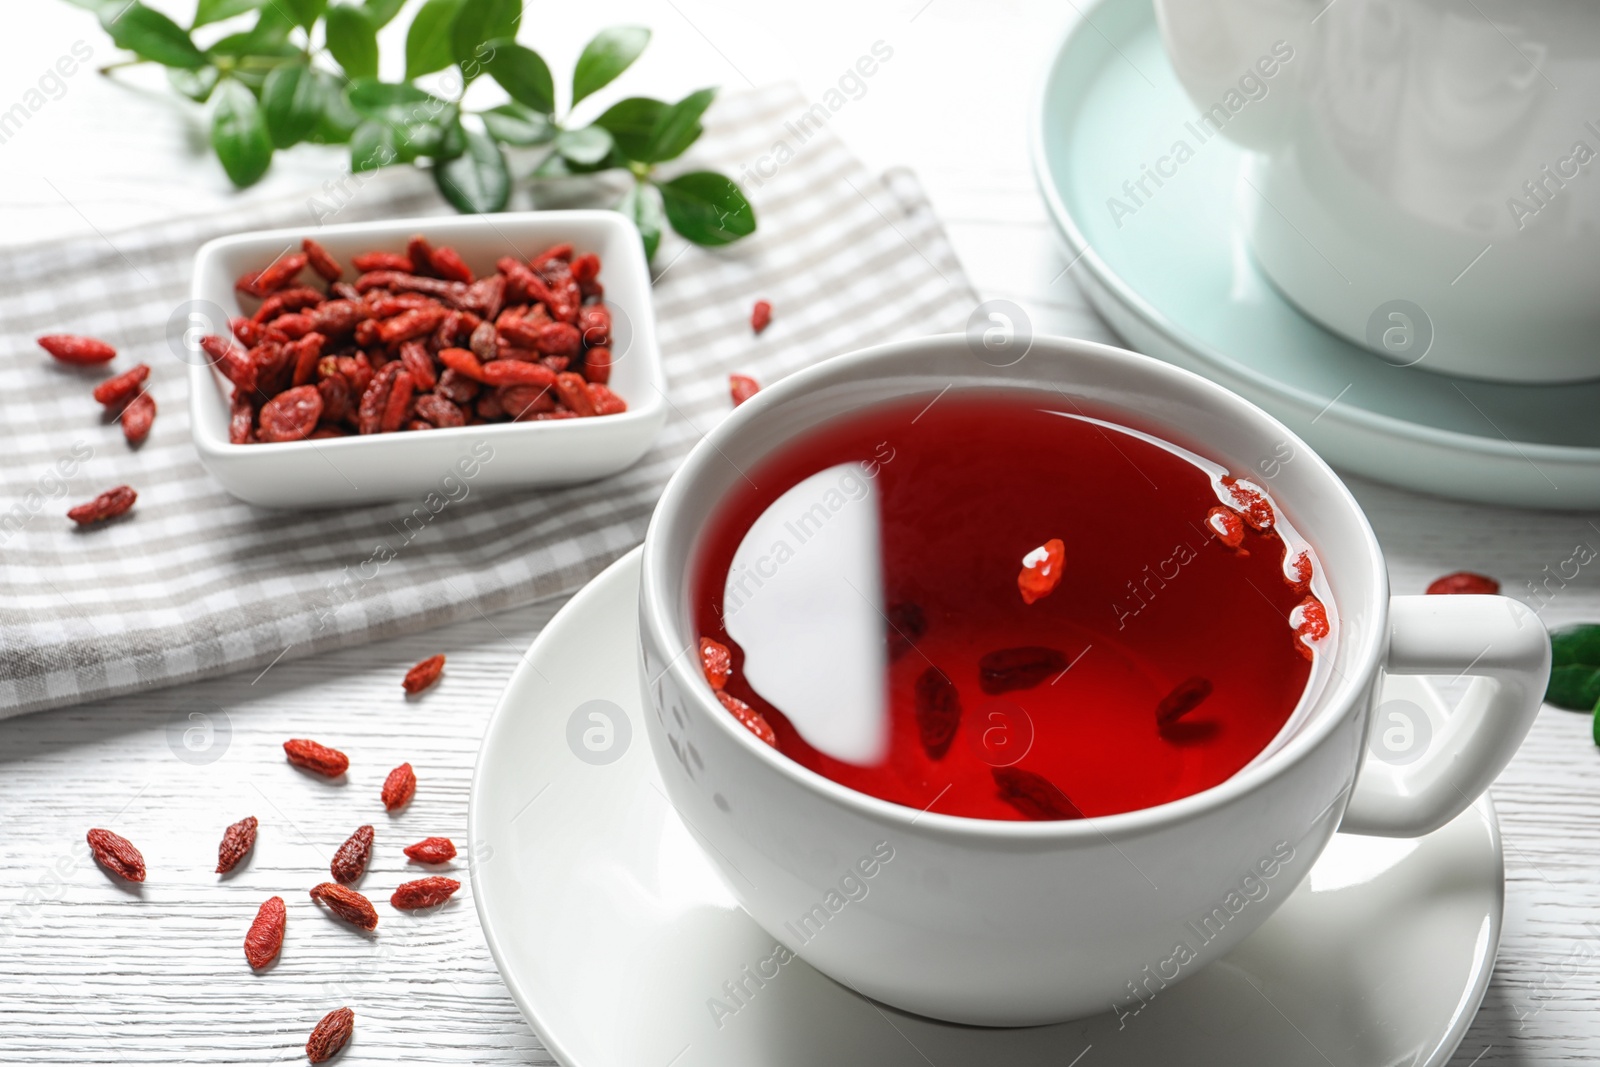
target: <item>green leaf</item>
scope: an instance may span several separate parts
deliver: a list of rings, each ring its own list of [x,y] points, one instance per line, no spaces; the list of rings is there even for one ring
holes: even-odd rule
[[[273,5],[281,5],[292,18],[295,24],[308,31],[323,14],[327,6],[327,0],[272,0]]]
[[[660,194],[653,185],[637,181],[618,205],[617,210],[632,221],[639,230],[643,241],[647,261],[652,260],[660,244],[664,220]]]
[[[305,140],[315,128],[322,111],[322,87],[308,67],[300,64],[286,64],[273,69],[267,76],[261,93],[261,106],[273,144],[278,148],[286,148]]]
[[[649,137],[645,155],[638,157],[641,162],[661,162],[677,158],[704,132],[699,120],[714,99],[716,89],[704,89],[691,94],[665,111],[659,118]]]
[[[327,48],[350,78],[375,78],[378,74],[379,53],[376,35],[377,27],[367,14],[360,8],[340,4],[329,7],[324,23]]]
[[[603,30],[586,45],[574,69],[572,87],[574,105],[614,80],[636,60],[649,42],[651,34],[648,28],[640,26],[618,26]]]
[[[487,136],[472,130],[466,130],[466,152],[455,159],[440,163],[434,169],[435,180],[441,192],[458,211],[465,213],[488,213],[502,210],[508,202],[511,182],[509,170],[498,146]]]
[[[379,169],[399,161],[399,155],[395,141],[394,127],[379,121],[369,120],[360,124],[350,136],[351,172],[360,173]]]
[[[187,32],[165,15],[135,1],[125,7],[99,10],[99,17],[102,25],[117,46],[165,66],[194,70],[206,66],[206,55],[194,45]]]
[[[464,69],[480,56],[479,47],[500,38],[512,39],[516,35],[522,11],[522,0],[465,0],[451,25],[450,44],[454,60],[462,66],[469,79],[478,72]]]
[[[550,69],[538,53],[504,37],[491,42],[492,55],[484,67],[498,84],[518,103],[548,116],[555,110],[554,86]]]
[[[381,28],[393,20],[405,4],[406,0],[365,0],[363,7],[366,14],[376,27]]]
[[[605,111],[594,123],[611,133],[619,151],[630,160],[645,161],[655,129],[669,109],[665,102],[643,97],[630,97],[618,102]]]
[[[612,152],[613,142],[610,133],[600,126],[591,126],[573,130],[562,130],[556,139],[556,149],[566,160],[581,166],[594,166],[601,163]]]
[[[450,27],[463,5],[464,0],[427,0],[414,16],[408,31],[406,45],[406,76],[408,80],[444,69],[453,63],[450,41]]]
[[[108,13],[112,15],[126,7],[126,0],[66,0],[69,4],[89,11],[98,16],[104,13]]]
[[[238,187],[248,186],[260,179],[270,165],[273,153],[273,144],[261,111],[254,97],[246,87],[235,80],[229,79],[220,83],[215,90],[211,134],[212,145],[230,180]]]
[[[1550,638],[1552,650],[1552,668],[1545,699],[1561,707],[1576,710],[1590,710],[1600,703],[1600,624],[1585,623],[1571,625],[1552,631]]]
[[[507,103],[484,112],[479,115],[491,137],[504,144],[523,147],[541,145],[549,142],[556,136],[557,128],[546,115],[513,103]]]
[[[314,72],[321,86],[323,106],[316,126],[308,139],[316,143],[337,144],[348,142],[357,128],[362,124],[363,118],[349,103],[344,88],[331,73],[319,70]]]
[[[666,217],[675,231],[694,243],[706,246],[721,246],[754,232],[756,223],[753,209],[735,183],[723,175],[707,170],[683,175],[669,182],[657,183],[662,195]]]
[[[456,159],[465,153],[467,149],[466,132],[459,119],[459,115],[453,108],[448,121],[437,124],[438,133],[437,144],[427,153],[436,159],[446,161]]]
[[[230,18],[261,7],[265,0],[198,0],[197,10],[190,28],[195,28]]]
[[[180,68],[167,68],[166,73],[169,81],[179,92],[193,100],[203,103],[208,100],[219,79],[219,71],[214,66],[208,66],[193,71]]]
[[[348,98],[353,108],[364,117],[384,121],[396,126],[414,125],[437,118],[449,106],[447,102],[408,83],[386,83],[371,79],[362,79],[354,82],[348,89]]]

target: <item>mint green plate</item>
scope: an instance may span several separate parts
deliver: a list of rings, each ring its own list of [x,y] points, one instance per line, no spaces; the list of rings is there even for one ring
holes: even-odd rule
[[[1337,467],[1405,487],[1486,503],[1576,510],[1600,507],[1600,383],[1524,386],[1471,381],[1392,365],[1306,319],[1266,280],[1248,251],[1243,224],[1255,196],[1239,177],[1246,153],[1218,136],[1202,143],[1184,126],[1198,111],[1184,94],[1163,51],[1149,0],[1099,0],[1068,32],[1048,68],[1034,123],[1034,167],[1041,191],[1076,264],[1070,268],[1091,301],[1131,347],[1205,375],[1268,409]],[[1122,183],[1136,180],[1181,137],[1194,153],[1130,214],[1112,214],[1110,197],[1131,204]]]

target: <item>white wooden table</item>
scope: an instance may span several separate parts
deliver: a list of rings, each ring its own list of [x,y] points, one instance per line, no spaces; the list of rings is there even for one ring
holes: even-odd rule
[[[556,605],[544,605],[238,676],[0,723],[0,1063],[294,1063],[315,1019],[338,1003],[361,1004],[360,1038],[342,1062],[551,1063],[499,982],[465,889],[456,903],[427,918],[386,917],[380,938],[368,941],[312,914],[302,894],[340,841],[361,821],[379,826],[379,855],[367,884],[391,885],[403,875],[397,846],[433,833],[465,839],[467,792],[479,735],[506,679]],[[637,20],[656,29],[655,43],[630,77],[631,89],[653,94],[792,79],[816,97],[880,39],[895,55],[832,124],[870,165],[909,164],[921,175],[978,290],[1023,304],[1038,330],[1112,341],[1065,271],[1027,167],[1025,125],[1037,71],[1073,9],[1039,0],[821,0],[780,6],[719,0],[620,0],[556,16],[556,5],[532,4],[524,33],[562,71],[598,25]],[[1505,833],[1509,896],[1502,952],[1487,999],[1455,1061],[1458,1067],[1596,1062],[1600,1057],[1600,1018],[1590,1009],[1600,988],[1600,760],[1585,716],[1546,707],[1524,749],[1494,789]],[[128,90],[83,71],[0,146],[0,243],[98,232],[238,202],[213,162],[199,152],[204,130],[168,93]],[[1396,592],[1419,592],[1431,577],[1464,567],[1499,576],[1509,594],[1524,596],[1581,543],[1600,546],[1596,517],[1506,510],[1422,498],[1362,480],[1351,480],[1387,551]],[[54,0],[8,4],[0,37],[0,112],[18,100],[75,40],[84,39],[103,63],[113,51],[87,13]],[[240,938],[258,901],[279,891],[291,900],[291,928],[283,959],[268,977],[252,976],[241,962]],[[152,869],[139,893],[114,885],[84,857],[83,832],[100,824],[138,840]],[[350,751],[358,766],[348,787],[319,787],[285,765],[278,745],[289,736],[319,737]],[[342,153],[306,148],[280,157],[270,178],[242,200],[310,191],[342,172]],[[261,842],[248,866],[222,882],[209,871],[222,826],[249,813],[262,819]],[[1600,581],[1587,570],[1547,601],[1547,624],[1600,618]],[[391,823],[375,804],[381,774],[407,759],[423,781],[412,808]],[[449,654],[446,680],[421,701],[405,702],[397,684],[405,667],[436,650]],[[214,763],[179,758],[190,712],[212,716]],[[187,16],[184,2],[156,5]]]

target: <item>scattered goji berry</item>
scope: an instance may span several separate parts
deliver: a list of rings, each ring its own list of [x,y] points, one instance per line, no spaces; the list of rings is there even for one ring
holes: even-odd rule
[[[89,502],[76,506],[67,512],[68,518],[81,526],[86,526],[112,519],[125,513],[132,507],[137,498],[137,493],[129,487],[124,485],[105,491]]]
[[[97,385],[93,391],[93,399],[110,409],[124,403],[137,394],[148,377],[151,368],[146,364],[140,363],[132,368]]]
[[[699,651],[702,668],[706,678],[713,689],[720,690],[724,688],[732,670],[732,659],[730,650],[724,645],[712,639],[702,637],[699,642]]]
[[[391,896],[391,905],[400,910],[413,910],[440,905],[447,901],[460,887],[460,881],[440,876],[431,876],[400,884]]]
[[[370,900],[361,893],[337,883],[325,882],[317,885],[310,890],[311,899],[325,906],[339,918],[350,924],[369,931],[375,928],[378,923],[378,916]]]
[[[1430,583],[1425,592],[1430,595],[1497,595],[1502,587],[1496,579],[1476,573],[1462,571],[1443,576]]]
[[[87,842],[97,863],[108,871],[127,881],[142,883],[146,877],[145,862],[139,850],[123,837],[108,830],[96,828],[88,831],[86,837]]]
[[[760,389],[759,383],[752,377],[740,374],[729,374],[729,381],[730,395],[735,408],[755,395]]]
[[[339,777],[348,769],[349,759],[344,753],[314,741],[305,739],[291,739],[283,743],[283,747],[290,762],[320,775],[331,778]]]
[[[354,1014],[350,1008],[342,1007],[329,1013],[321,1019],[310,1035],[305,1048],[308,1061],[313,1064],[320,1064],[330,1059],[344,1047],[353,1034]]]
[[[262,904],[246,935],[244,943],[244,953],[250,967],[255,970],[263,969],[274,960],[280,952],[286,925],[286,905],[281,897],[273,896]]]
[[[344,884],[352,884],[358,881],[364,874],[370,858],[374,837],[374,828],[370,825],[363,825],[353,832],[335,853],[330,863],[330,872],[335,881]]]
[[[741,700],[720,689],[714,692],[719,701],[738,721],[763,742],[776,749],[777,743],[775,732],[765,718],[757,711]]]
[[[251,816],[234,823],[227,828],[219,845],[216,873],[223,874],[232,871],[251,850],[256,840],[258,825],[257,819]]]
[[[116,350],[110,345],[97,339],[76,335],[58,334],[38,337],[38,343],[57,360],[68,364],[87,365],[107,362],[116,357]]]
[[[1017,582],[1024,603],[1030,605],[1053,592],[1061,580],[1064,564],[1064,542],[1060,539],[1050,539],[1023,557],[1021,570],[1018,575]]]
[[[408,670],[403,681],[403,689],[409,694],[416,694],[435,684],[441,675],[445,664],[445,655],[437,654],[421,661]]]
[[[770,323],[772,314],[772,305],[764,299],[756,301],[753,307],[750,322],[753,332],[760,335]]]
[[[129,444],[136,445],[141,443],[148,437],[157,413],[157,405],[148,392],[140,392],[131,399],[123,410],[120,419],[125,438]]]
[[[417,863],[434,864],[446,862],[454,858],[458,852],[450,839],[442,837],[429,837],[403,849],[406,856]]]
[[[382,803],[387,811],[393,812],[405,806],[413,798],[418,781],[410,763],[402,763],[388,774],[382,787],[381,794]]]

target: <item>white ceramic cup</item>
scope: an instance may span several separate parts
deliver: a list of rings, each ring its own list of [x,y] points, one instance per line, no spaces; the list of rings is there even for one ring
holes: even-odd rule
[[[1284,426],[1252,404],[1199,376],[1140,355],[1082,341],[1039,338],[1016,365],[997,369],[975,357],[965,337],[951,336],[890,344],[833,359],[783,380],[740,407],[696,447],[665,489],[643,545],[640,624],[649,739],[670,799],[748,914],[788,949],[849,988],[911,1012],[970,1024],[1023,1026],[1129,1009],[1231,949],[1287,898],[1336,831],[1404,837],[1426,834],[1455,817],[1485,789],[1518,747],[1540,705],[1549,669],[1549,641],[1536,616],[1514,599],[1483,596],[1389,597],[1383,554],[1359,507],[1332,470]],[[797,764],[757,739],[720,706],[699,670],[689,576],[707,520],[761,458],[823,420],[876,402],[1001,386],[1032,388],[1166,438],[1242,472],[1287,455],[1267,485],[1282,513],[1317,549],[1338,621],[1330,680],[1298,729],[1271,754],[1214,788],[1157,807],[1073,822],[993,821],[920,812],[850,790]],[[1366,757],[1369,721],[1383,673],[1472,675],[1465,699],[1419,759],[1402,765]]]
[[[1563,0],[1480,0],[1477,4],[1416,0],[1156,0],[1165,48],[1199,115],[1181,134],[1197,153],[1218,132],[1250,149],[1238,197],[1256,260],[1279,289],[1312,319],[1397,364],[1477,378],[1514,382],[1558,382],[1600,377],[1600,304],[1593,291],[1600,274],[1600,6]]]

